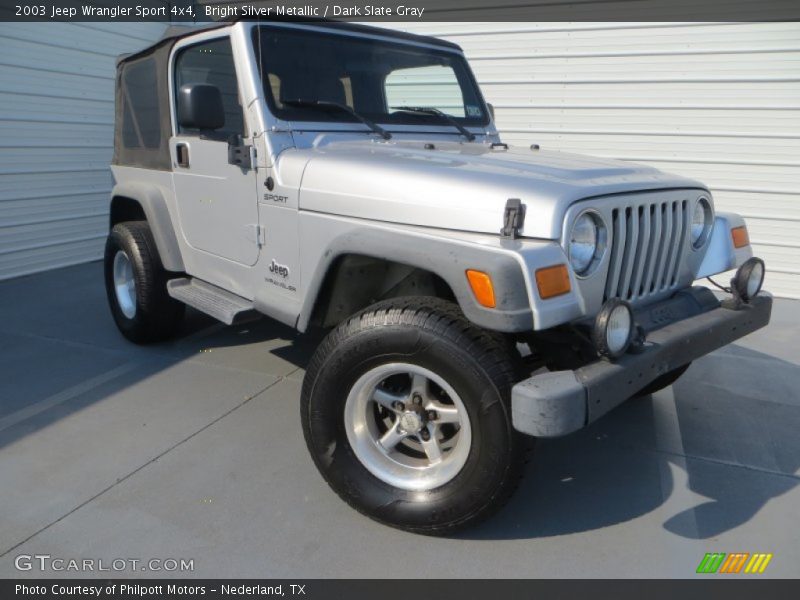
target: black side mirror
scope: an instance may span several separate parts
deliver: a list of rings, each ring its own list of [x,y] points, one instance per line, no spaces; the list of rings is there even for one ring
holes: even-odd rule
[[[492,119],[493,121],[495,118],[495,111],[494,107],[491,103],[487,103],[487,107],[489,112]]]
[[[221,92],[216,86],[205,84],[185,84],[179,88],[177,100],[177,116],[178,124],[182,127],[203,130],[216,130],[221,128],[226,124]]]

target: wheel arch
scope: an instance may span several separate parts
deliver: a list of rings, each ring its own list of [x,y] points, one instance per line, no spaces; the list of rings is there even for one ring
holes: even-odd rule
[[[452,287],[443,277],[432,270],[368,254],[352,252],[345,252],[335,257],[329,265],[318,290],[309,317],[310,324],[326,327],[332,327],[359,311],[379,301],[405,296],[430,296],[455,301],[456,297]]]
[[[126,221],[146,221],[149,225],[164,268],[169,271],[182,273],[185,269],[175,229],[164,194],[158,186],[136,182],[127,182],[115,185],[112,191],[109,218],[109,230],[118,223]]]

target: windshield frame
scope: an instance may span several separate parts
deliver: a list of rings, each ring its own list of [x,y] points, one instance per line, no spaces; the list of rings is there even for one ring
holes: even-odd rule
[[[273,95],[262,77],[261,50],[259,42],[259,32],[264,29],[298,30],[326,36],[335,36],[369,40],[394,46],[409,46],[438,54],[445,55],[460,62],[465,85],[471,86],[482,116],[462,123],[464,127],[485,135],[493,122],[486,102],[472,70],[462,51],[459,48],[391,36],[391,31],[384,34],[376,28],[375,33],[357,32],[341,29],[296,23],[262,23],[253,25],[250,32],[251,48],[254,58],[254,64],[258,79],[257,87],[261,92],[271,117],[279,122],[290,124],[290,128],[295,131],[370,131],[366,126],[344,113],[333,113],[321,119],[320,114],[309,111],[307,118],[294,114],[287,118],[285,112],[276,105]],[[412,118],[405,122],[382,118],[373,113],[363,115],[393,132],[423,132],[460,134],[453,126],[437,118]],[[459,117],[452,117],[460,121]]]

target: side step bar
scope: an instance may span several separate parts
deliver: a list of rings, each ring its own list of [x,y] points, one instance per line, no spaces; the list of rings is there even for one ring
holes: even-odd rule
[[[260,318],[261,314],[255,310],[252,302],[244,298],[204,281],[187,277],[169,280],[166,287],[170,296],[202,312],[207,314],[228,325],[238,324]]]

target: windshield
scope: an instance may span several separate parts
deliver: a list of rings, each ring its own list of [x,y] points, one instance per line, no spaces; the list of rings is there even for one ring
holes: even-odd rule
[[[263,77],[266,97],[271,110],[278,118],[289,121],[323,121],[358,122],[344,111],[321,111],[289,102],[294,100],[319,101],[342,104],[371,121],[388,124],[446,126],[441,117],[433,113],[411,112],[401,109],[408,106],[438,109],[465,126],[486,126],[488,122],[485,105],[464,57],[457,53],[402,43],[303,29],[262,26],[254,30],[255,51]]]

